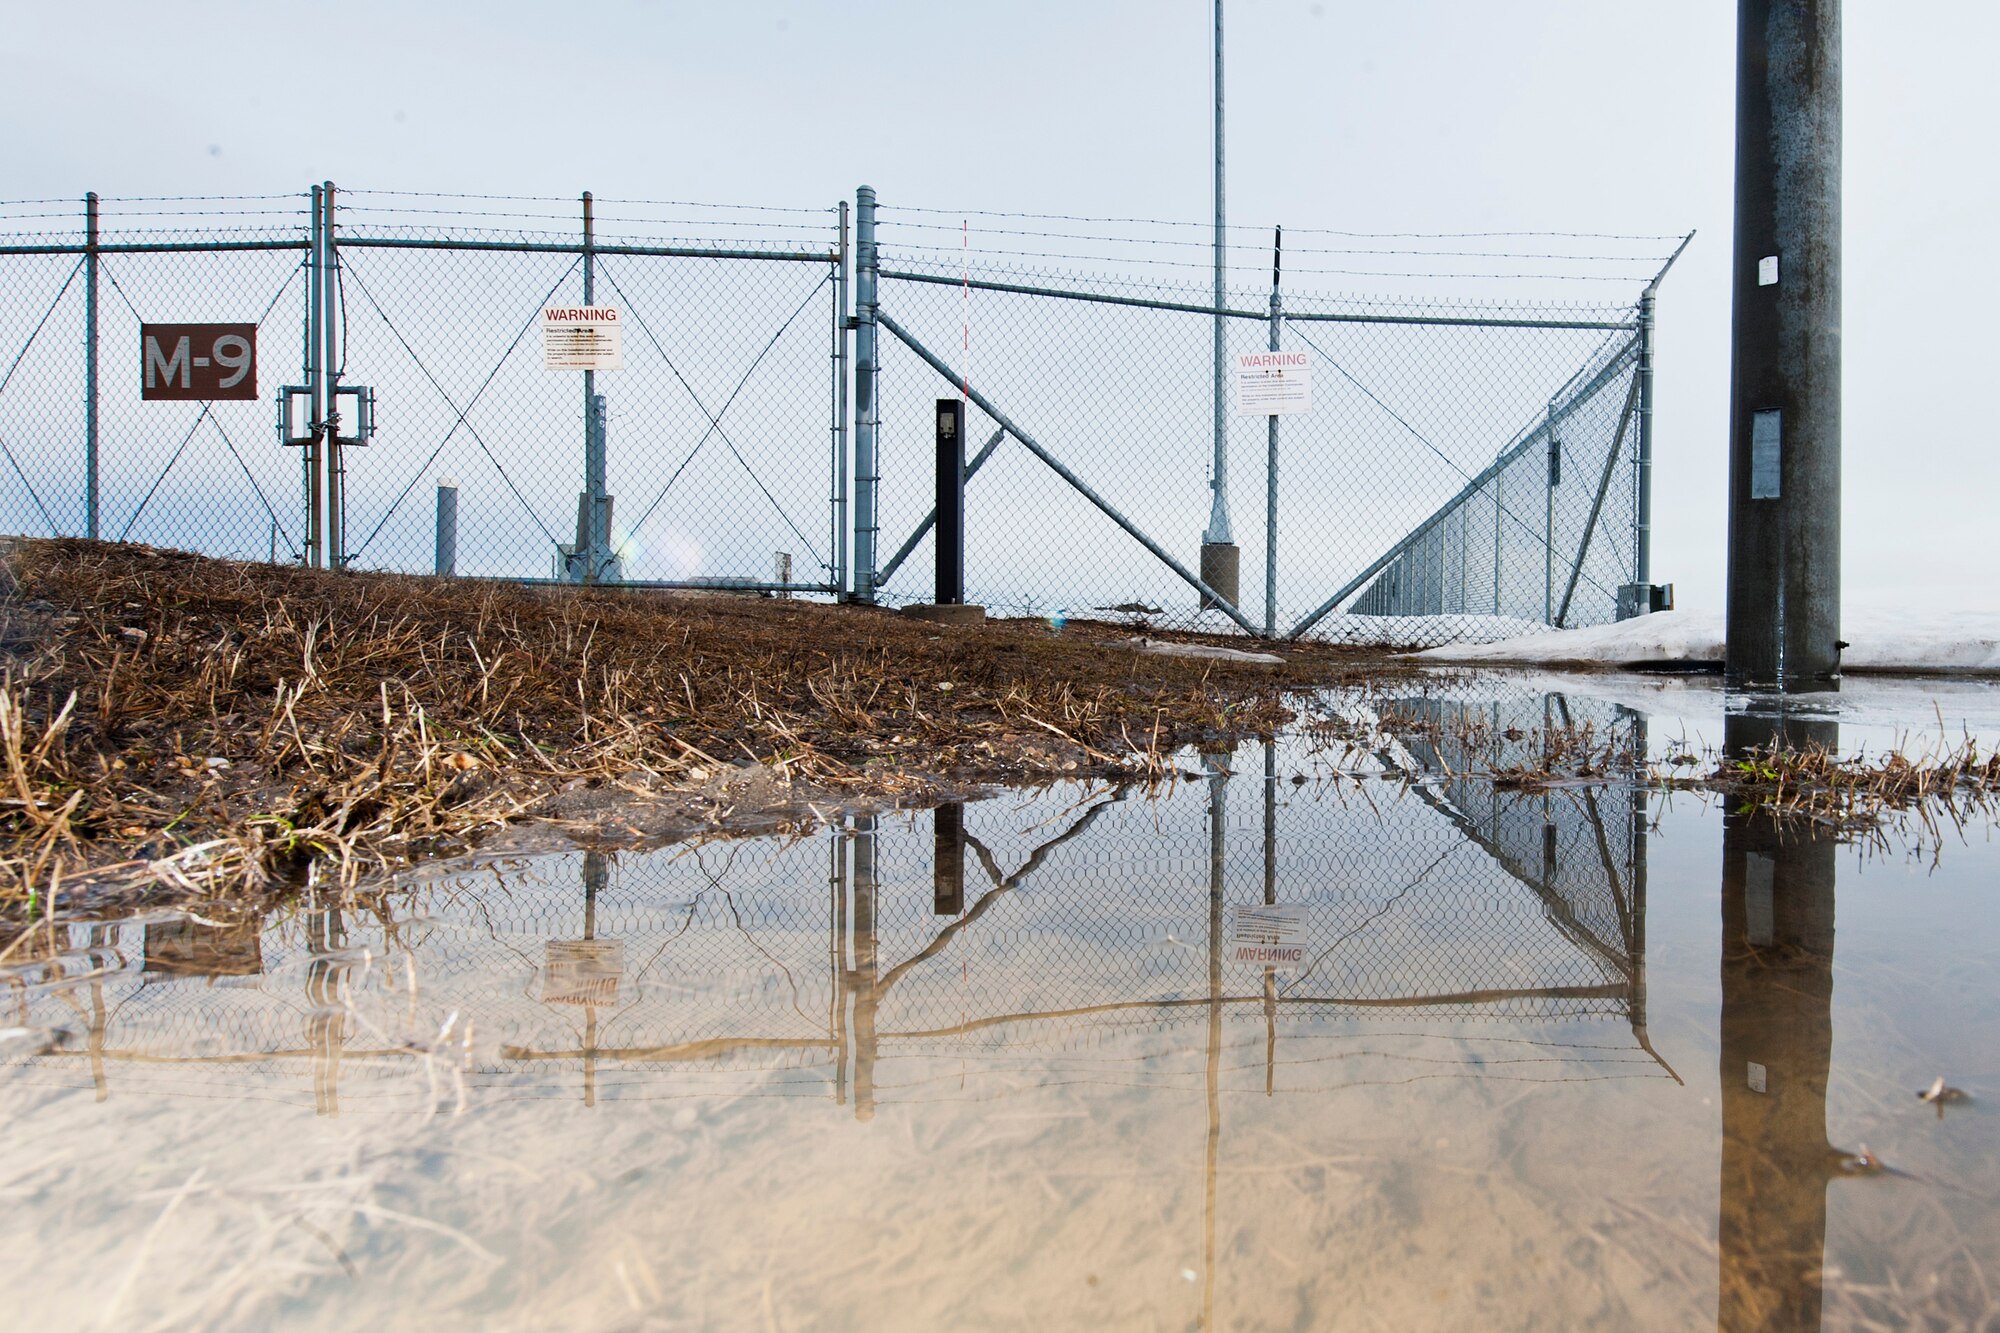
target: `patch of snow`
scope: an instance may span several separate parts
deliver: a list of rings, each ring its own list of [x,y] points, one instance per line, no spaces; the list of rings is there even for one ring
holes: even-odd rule
[[[1428,661],[1554,666],[1623,666],[1658,663],[1721,664],[1724,647],[1723,617],[1715,612],[1670,611],[1582,629],[1543,632],[1491,643],[1456,643],[1417,654]],[[1842,630],[1850,645],[1842,654],[1842,672],[2000,674],[2000,613],[1972,612],[1922,616],[1870,610],[1850,617]]]
[[[1723,620],[1720,614],[1685,611],[1668,611],[1598,626],[1564,630],[1539,629],[1539,633],[1490,643],[1456,643],[1417,654],[1430,661],[1552,665],[1616,666],[1660,662],[1721,663],[1723,652]]]
[[[1128,646],[1147,654],[1208,659],[1250,664],[1282,665],[1285,659],[1277,655],[1239,650],[1216,646],[1160,641],[1142,637],[1126,641]]]
[[[1479,645],[1558,633],[1540,622],[1512,617],[1464,614],[1428,616],[1378,616],[1335,613],[1320,619],[1304,637],[1315,640],[1362,646],[1373,645],[1397,647],[1436,643]]]

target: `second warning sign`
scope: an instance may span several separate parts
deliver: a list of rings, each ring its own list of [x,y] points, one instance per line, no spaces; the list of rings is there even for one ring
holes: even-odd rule
[[[610,306],[585,306],[581,307],[545,307],[542,312],[541,327],[545,368],[577,370],[623,370],[622,345],[622,324],[619,308]]]
[[[1268,351],[1239,354],[1235,360],[1236,414],[1255,416],[1295,415],[1310,412],[1312,404],[1312,373],[1309,359],[1306,353]]]

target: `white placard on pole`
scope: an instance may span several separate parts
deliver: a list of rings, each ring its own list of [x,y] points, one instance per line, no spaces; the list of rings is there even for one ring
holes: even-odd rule
[[[1249,416],[1295,415],[1310,412],[1312,400],[1312,372],[1308,354],[1303,352],[1266,351],[1238,354],[1235,359],[1235,414]]]
[[[622,325],[620,309],[610,306],[546,307],[542,310],[541,327],[545,368],[567,370],[617,370],[623,368],[622,347]]]

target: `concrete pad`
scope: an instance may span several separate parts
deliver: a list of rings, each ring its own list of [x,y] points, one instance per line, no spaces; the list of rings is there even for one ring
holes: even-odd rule
[[[978,626],[985,622],[986,614],[983,606],[970,604],[911,604],[901,608],[901,615],[954,627]]]

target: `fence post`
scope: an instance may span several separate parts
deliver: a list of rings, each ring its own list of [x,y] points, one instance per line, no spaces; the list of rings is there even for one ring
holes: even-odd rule
[[[454,479],[444,476],[437,481],[436,492],[434,558],[434,575],[450,577],[456,574],[457,512],[458,491]]]
[[[323,427],[329,404],[321,363],[321,325],[324,314],[325,261],[323,228],[322,185],[314,184],[311,188],[307,265],[305,373],[310,403],[309,439],[303,455],[306,509],[302,557],[305,564],[315,568],[322,566],[323,536],[322,478],[324,469]]]
[[[1553,624],[1553,496],[1560,479],[1560,448],[1555,425],[1556,404],[1553,399],[1548,403],[1545,430],[1547,438],[1547,472],[1545,490],[1544,588],[1544,624]]]
[[[1279,456],[1279,417],[1274,414],[1267,418],[1266,542],[1264,638],[1274,638],[1276,633],[1277,521],[1278,503],[1277,495]],[[1282,226],[1274,227],[1273,275],[1270,303],[1268,349],[1273,352],[1280,350],[1282,321],[1281,276]]]
[[[99,538],[99,441],[98,336],[99,218],[97,193],[86,194],[85,289],[85,480],[86,536],[91,539]]]
[[[878,369],[876,197],[872,187],[861,186],[856,195],[856,324],[854,386],[855,415],[853,601],[869,605],[875,601],[875,547],[877,532],[877,438],[879,422]]]
[[[1639,405],[1634,581],[1643,588],[1651,583],[1651,528],[1654,374],[1655,298],[1657,279],[1642,292],[1640,304],[1640,339],[1638,357]]]
[[[593,585],[598,582],[604,554],[600,539],[601,508],[605,482],[604,438],[600,430],[600,406],[595,391],[595,371],[586,368],[583,373],[584,437],[584,492],[578,536],[582,548],[578,553],[583,562],[583,583]],[[587,307],[594,305],[594,222],[592,192],[584,191],[581,196],[582,222],[583,305]]]
[[[1496,618],[1501,615],[1503,602],[1502,574],[1503,538],[1502,526],[1504,510],[1504,483],[1505,475],[1503,471],[1492,478],[1494,500],[1493,593],[1493,613]]]
[[[339,437],[337,394],[340,378],[337,340],[336,291],[338,280],[338,259],[335,229],[335,185],[327,180],[322,187],[323,220],[321,234],[324,259],[321,272],[322,379],[325,399],[324,430],[325,505],[322,524],[325,534],[325,566],[337,572],[345,568],[344,533],[344,464]]]
[[[834,542],[836,566],[833,581],[837,595],[845,595],[849,588],[848,410],[848,331],[849,315],[848,260],[849,202],[843,199],[838,206],[838,248],[834,272],[835,286],[833,348]]]

